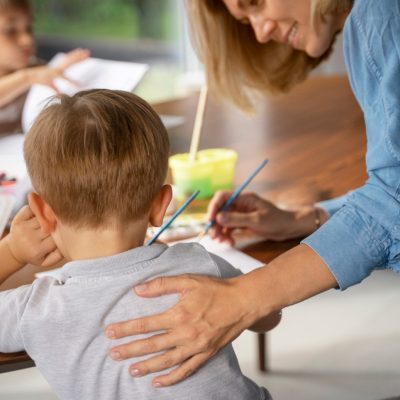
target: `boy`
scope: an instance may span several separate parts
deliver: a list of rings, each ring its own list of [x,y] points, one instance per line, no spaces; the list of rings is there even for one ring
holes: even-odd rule
[[[89,54],[88,50],[77,49],[67,54],[62,64],[57,68],[41,65],[41,62],[34,57],[35,45],[32,27],[32,12],[29,0],[0,0],[0,133],[22,132],[21,123],[22,108],[29,88],[34,84],[41,84],[49,86],[56,90],[53,80],[60,77],[66,79],[63,72],[71,65],[87,58]]]
[[[102,333],[108,324],[132,317],[132,311],[139,317],[166,310],[178,300],[176,294],[154,299],[141,299],[133,293],[132,287],[153,277],[193,272],[226,277],[236,276],[240,273],[221,259],[208,253],[199,244],[180,244],[170,248],[162,244],[142,246],[149,222],[159,227],[171,197],[171,187],[163,184],[166,175],[169,149],[167,134],[159,118],[146,102],[126,91],[94,90],[79,93],[72,97],[61,96],[60,102],[51,104],[40,115],[27,135],[24,150],[27,166],[35,192],[29,195],[29,204],[40,224],[44,234],[50,234],[63,256],[70,261],[63,268],[60,280],[48,277],[36,280],[32,285],[0,294],[0,352],[11,352],[25,349],[61,399],[206,399],[253,400],[270,398],[268,392],[242,375],[231,345],[222,350],[195,374],[176,386],[158,389],[151,385],[152,375],[135,379],[128,374],[129,361],[115,362],[107,355],[112,343]],[[256,324],[269,328],[279,321],[275,315]]]

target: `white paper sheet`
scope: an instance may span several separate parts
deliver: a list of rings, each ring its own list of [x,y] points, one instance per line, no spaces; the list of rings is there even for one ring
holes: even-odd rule
[[[72,95],[79,91],[98,88],[131,91],[136,87],[148,69],[147,65],[138,63],[114,61],[94,58],[93,57],[73,65],[66,70],[65,75],[69,78],[78,83],[78,87],[65,80],[57,79],[55,83],[60,92],[70,95]],[[27,132],[35,119],[39,113],[48,102],[48,99],[55,95],[55,91],[45,85],[33,85],[26,100],[23,112],[22,121],[23,132]],[[48,63],[53,66],[58,66],[65,54],[59,53]]]
[[[205,247],[207,251],[215,254],[226,260],[236,268],[241,270],[244,274],[252,271],[257,268],[264,266],[265,264],[254,258],[249,256],[241,251],[227,244],[221,243],[213,240],[208,236],[204,236],[198,243]],[[196,239],[188,239],[173,243],[184,243],[196,241]]]
[[[23,156],[23,147],[24,135],[20,134],[11,134],[9,135],[4,135],[0,137],[0,172],[5,172],[8,177],[17,179],[16,185],[0,187],[0,193],[10,195],[14,197],[14,207],[11,214],[12,218],[18,210],[26,201],[26,195],[31,189],[31,184],[27,172]]]

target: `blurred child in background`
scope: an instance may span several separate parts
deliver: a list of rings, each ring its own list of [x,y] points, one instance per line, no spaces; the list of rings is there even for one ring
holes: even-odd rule
[[[33,33],[33,18],[31,5],[29,0],[0,0],[0,134],[18,132],[22,132],[21,123],[21,115],[25,99],[29,89],[34,84],[41,84],[49,86],[58,91],[54,85],[54,78],[65,78],[64,71],[70,66],[89,57],[89,50],[77,49],[67,53],[61,65],[56,68],[46,65],[35,57],[35,41]]]

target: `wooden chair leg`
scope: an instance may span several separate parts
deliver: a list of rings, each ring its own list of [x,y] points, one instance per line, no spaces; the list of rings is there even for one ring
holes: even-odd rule
[[[264,372],[268,372],[269,368],[268,369],[267,352],[267,335],[264,333],[258,333],[257,335],[258,343],[259,363],[259,367],[260,371]]]

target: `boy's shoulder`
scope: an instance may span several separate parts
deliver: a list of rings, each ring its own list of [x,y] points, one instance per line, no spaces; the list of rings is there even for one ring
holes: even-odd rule
[[[186,243],[180,243],[170,246],[163,256],[171,257],[176,262],[183,262],[182,267],[185,269],[194,269],[194,271],[185,271],[188,272],[203,274],[210,274],[225,278],[229,278],[241,275],[241,271],[232,266],[230,263],[217,255],[209,252],[205,247],[198,243],[194,242],[190,242]]]

